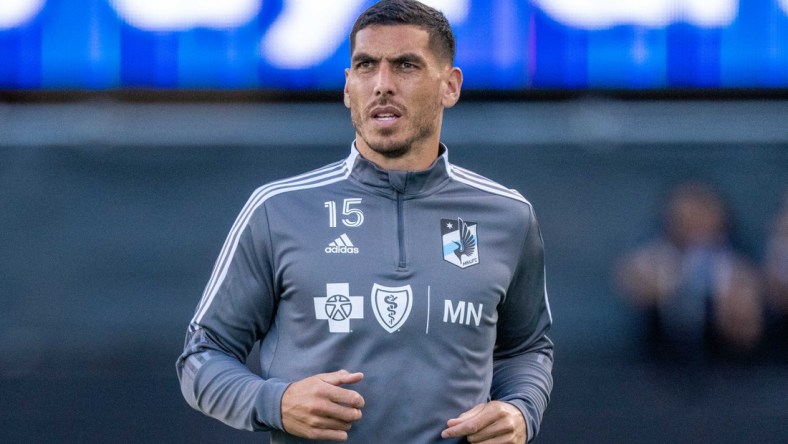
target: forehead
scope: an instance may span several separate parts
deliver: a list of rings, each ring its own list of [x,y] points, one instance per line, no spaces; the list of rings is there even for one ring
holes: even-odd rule
[[[417,53],[427,57],[433,54],[429,45],[429,33],[425,30],[413,25],[371,25],[358,31],[355,37],[355,46],[352,57],[359,53],[363,53],[374,56],[385,57],[393,56],[405,53]]]

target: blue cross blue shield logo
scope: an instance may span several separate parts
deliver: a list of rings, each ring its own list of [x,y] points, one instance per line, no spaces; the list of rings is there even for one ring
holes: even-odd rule
[[[389,287],[380,285],[375,283],[372,290],[371,299],[373,311],[378,322],[387,332],[392,333],[399,329],[405,322],[409,316],[413,303],[413,292],[410,285],[399,287]]]
[[[363,311],[364,305],[362,296],[350,296],[349,283],[330,283],[326,285],[326,297],[318,297],[314,298],[314,304],[316,319],[321,320],[328,320],[330,333],[350,333],[350,319],[364,319]]]

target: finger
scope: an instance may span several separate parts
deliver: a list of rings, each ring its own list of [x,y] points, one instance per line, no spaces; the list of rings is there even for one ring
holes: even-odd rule
[[[363,373],[349,373],[344,370],[336,372],[318,375],[318,378],[327,384],[322,390],[326,398],[336,403],[359,409],[363,408],[365,404],[364,398],[356,391],[338,386],[344,384],[351,384],[363,380]]]
[[[348,437],[347,431],[327,429],[312,429],[307,432],[302,436],[310,440],[329,441],[347,441]]]
[[[491,444],[495,442],[507,442],[514,437],[513,428],[505,424],[501,421],[497,421],[483,427],[476,432],[466,436],[469,443],[478,443]]]
[[[332,418],[319,414],[312,414],[307,416],[297,417],[291,417],[283,418],[283,422],[284,430],[291,434],[312,439],[327,440],[347,440],[347,433],[352,427],[353,423]]]
[[[340,406],[356,409],[362,409],[365,405],[365,399],[356,391],[339,387],[330,386],[326,386],[323,391],[323,396],[328,400]]]
[[[345,384],[354,384],[360,382],[364,377],[363,373],[359,372],[351,373],[348,372],[346,376],[340,381],[340,384],[344,385]]]
[[[442,438],[446,439],[448,438],[465,437],[476,433],[479,431],[479,427],[475,421],[467,421],[451,426],[450,426],[442,431],[441,434]]]
[[[361,418],[361,410],[346,407],[336,404],[326,399],[321,399],[302,406],[303,411],[295,415],[283,415],[283,423],[285,431],[292,434],[312,439],[329,440],[345,440],[347,431],[351,429],[353,421]]]
[[[350,430],[353,424],[352,421],[347,421],[327,416],[314,416],[305,423],[309,428],[327,430],[346,431]]]
[[[447,423],[448,426],[451,427],[461,423],[477,415],[483,411],[486,404],[478,404],[471,409],[462,413],[456,418],[450,419]]]
[[[476,435],[496,421],[499,416],[487,408],[488,404],[481,404],[460,415],[460,417],[447,421],[448,428],[441,433],[444,438]]]
[[[359,408],[345,404],[336,402],[328,398],[325,403],[321,405],[318,415],[349,423],[361,419],[362,413],[361,408]]]
[[[481,443],[490,444],[499,440],[502,442],[512,442],[511,440],[515,435],[512,430],[495,423],[489,424],[482,424],[474,421],[444,430],[441,434],[443,438],[452,438],[465,437],[469,443]]]
[[[474,419],[480,421],[484,425],[475,433],[467,435],[467,439],[471,443],[491,444],[516,442],[520,443],[525,441],[527,435],[525,422],[521,412],[517,408],[510,404],[493,401],[484,412]]]
[[[503,435],[501,436],[495,436],[488,439],[480,440],[475,440],[474,438],[468,437],[467,440],[470,444],[503,444],[520,443],[524,440],[518,440],[508,436]]]

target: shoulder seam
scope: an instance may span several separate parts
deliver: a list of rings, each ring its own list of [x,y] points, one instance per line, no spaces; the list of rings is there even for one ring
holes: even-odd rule
[[[449,173],[450,177],[457,181],[482,191],[519,201],[531,206],[530,202],[516,190],[507,188],[496,182],[469,170],[450,164],[449,167]]]

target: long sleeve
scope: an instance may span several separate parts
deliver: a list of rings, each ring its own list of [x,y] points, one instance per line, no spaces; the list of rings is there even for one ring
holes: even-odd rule
[[[235,428],[249,430],[282,429],[280,403],[288,382],[274,379],[264,379],[250,371],[244,363],[255,342],[265,336],[273,319],[276,303],[273,280],[270,238],[264,206],[258,204],[253,195],[238,217],[225,243],[199,305],[188,328],[184,349],[176,364],[183,396],[192,407]]]
[[[499,307],[498,335],[494,355],[494,369],[491,395],[493,399],[510,402],[521,410],[526,420],[529,442],[537,435],[543,414],[549,401],[552,385],[553,344],[546,335],[552,323],[545,281],[543,242],[535,215],[531,211],[520,261],[505,299]]]
[[[304,442],[282,430],[281,401],[289,382],[343,368],[364,373],[364,380],[350,386],[368,401],[361,420],[354,422],[349,437],[350,442],[398,442],[439,443],[448,419],[491,397],[517,405],[527,420],[529,439],[535,437],[551,391],[552,344],[545,335],[551,323],[545,291],[542,239],[529,203],[517,192],[442,160],[419,172],[384,172],[352,151],[350,158],[304,174],[265,185],[254,194],[232,228],[188,331],[186,345],[177,365],[183,396],[194,408],[239,429],[270,430],[272,443]],[[254,343],[260,343],[261,376],[252,374],[244,364]],[[459,257],[455,251],[458,238],[470,246]],[[403,358],[408,361],[409,371],[402,373]]]

